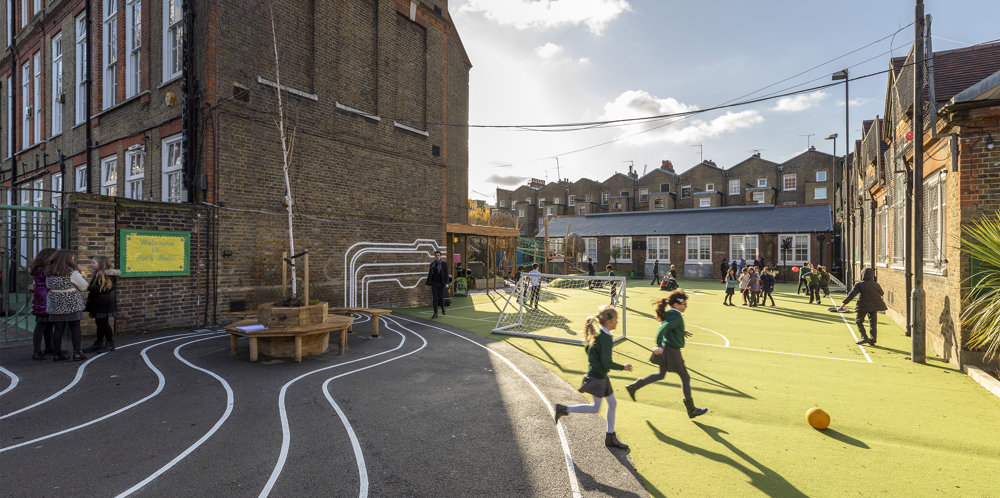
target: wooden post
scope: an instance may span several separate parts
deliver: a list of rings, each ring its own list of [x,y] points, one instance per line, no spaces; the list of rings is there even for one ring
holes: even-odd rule
[[[544,225],[543,255],[544,273],[549,273],[548,260],[548,242],[549,236],[548,221],[548,217],[543,215]]]
[[[287,282],[287,259],[288,255],[287,251],[282,251],[282,281],[281,296],[283,300],[286,296]]]
[[[310,305],[309,280],[309,252],[306,252],[304,256],[304,305]]]
[[[469,250],[469,235],[464,235],[463,240],[464,252],[462,256],[463,262],[463,273],[462,277],[466,276],[465,274],[469,264],[469,256],[468,258]],[[468,287],[468,281],[467,284]]]

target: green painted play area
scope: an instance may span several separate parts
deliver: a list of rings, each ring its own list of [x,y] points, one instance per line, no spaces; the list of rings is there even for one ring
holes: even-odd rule
[[[796,294],[794,284],[778,284],[774,295],[777,307],[743,307],[737,294],[734,307],[723,305],[723,286],[716,281],[681,281],[681,288],[690,294],[685,326],[693,334],[683,352],[691,377],[695,404],[710,411],[692,421],[685,412],[679,380],[675,374],[640,391],[636,403],[630,400],[623,386],[656,370],[647,360],[658,328],[651,301],[667,295],[643,279],[628,280],[626,339],[615,344],[614,361],[634,364],[634,372],[612,371],[611,379],[618,399],[617,434],[631,446],[630,457],[651,496],[997,496],[1000,491],[996,470],[1000,468],[1000,400],[953,366],[930,354],[924,366],[909,361],[910,338],[890,319],[880,315],[878,344],[858,347],[854,315],[827,311],[845,295],[833,293],[822,305],[807,304],[808,297]],[[447,314],[435,321],[504,341],[531,356],[576,388],[587,367],[583,346],[490,333],[509,296],[504,292],[454,298]],[[576,299],[562,299],[539,303],[544,311],[573,323],[597,309],[583,309]],[[822,431],[811,428],[804,419],[808,409],[819,406],[832,416],[831,426]],[[589,395],[573,394],[554,402],[572,404],[590,402]],[[429,319],[429,307],[396,311]]]

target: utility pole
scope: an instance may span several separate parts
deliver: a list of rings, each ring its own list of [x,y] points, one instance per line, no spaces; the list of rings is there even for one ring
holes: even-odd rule
[[[925,363],[925,320],[923,280],[923,198],[923,141],[924,121],[923,82],[924,70],[924,8],[922,0],[916,0],[914,29],[915,33],[914,49],[913,134],[913,209],[912,218],[913,226],[912,235],[913,255],[913,287],[911,297],[911,357],[913,363]]]
[[[549,238],[548,217],[543,210],[544,230],[543,255],[544,273],[549,273],[548,260],[548,250]]]
[[[849,72],[847,68],[832,75],[832,80],[844,80],[845,86],[845,144],[843,170],[843,185],[842,189],[845,209],[845,219],[849,220],[847,224],[850,229],[845,231],[847,253],[844,259],[847,261],[845,272],[845,283],[850,287],[854,282],[854,246],[856,242],[853,229],[855,224],[853,216],[854,210],[854,204],[852,184],[852,171],[848,159],[851,144],[849,137],[850,126],[849,111]]]

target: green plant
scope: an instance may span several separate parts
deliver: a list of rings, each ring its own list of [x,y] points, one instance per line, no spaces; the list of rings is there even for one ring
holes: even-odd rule
[[[963,227],[963,236],[960,241],[962,249],[975,263],[967,282],[971,284],[967,302],[961,316],[962,325],[972,330],[966,344],[973,349],[984,349],[987,357],[996,356],[1000,350],[1000,210],[993,215],[977,220]]]
[[[617,259],[621,257],[623,252],[621,247],[619,246],[612,246],[610,251],[610,255],[614,263],[617,263]]]

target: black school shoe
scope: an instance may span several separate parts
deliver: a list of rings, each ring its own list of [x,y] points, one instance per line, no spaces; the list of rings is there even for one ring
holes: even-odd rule
[[[44,354],[39,352],[35,352],[34,354],[33,352],[32,359],[35,360],[45,360],[46,358]]]
[[[72,360],[74,362],[86,360],[87,358],[86,356],[82,354],[83,353],[78,351],[73,353]]]

